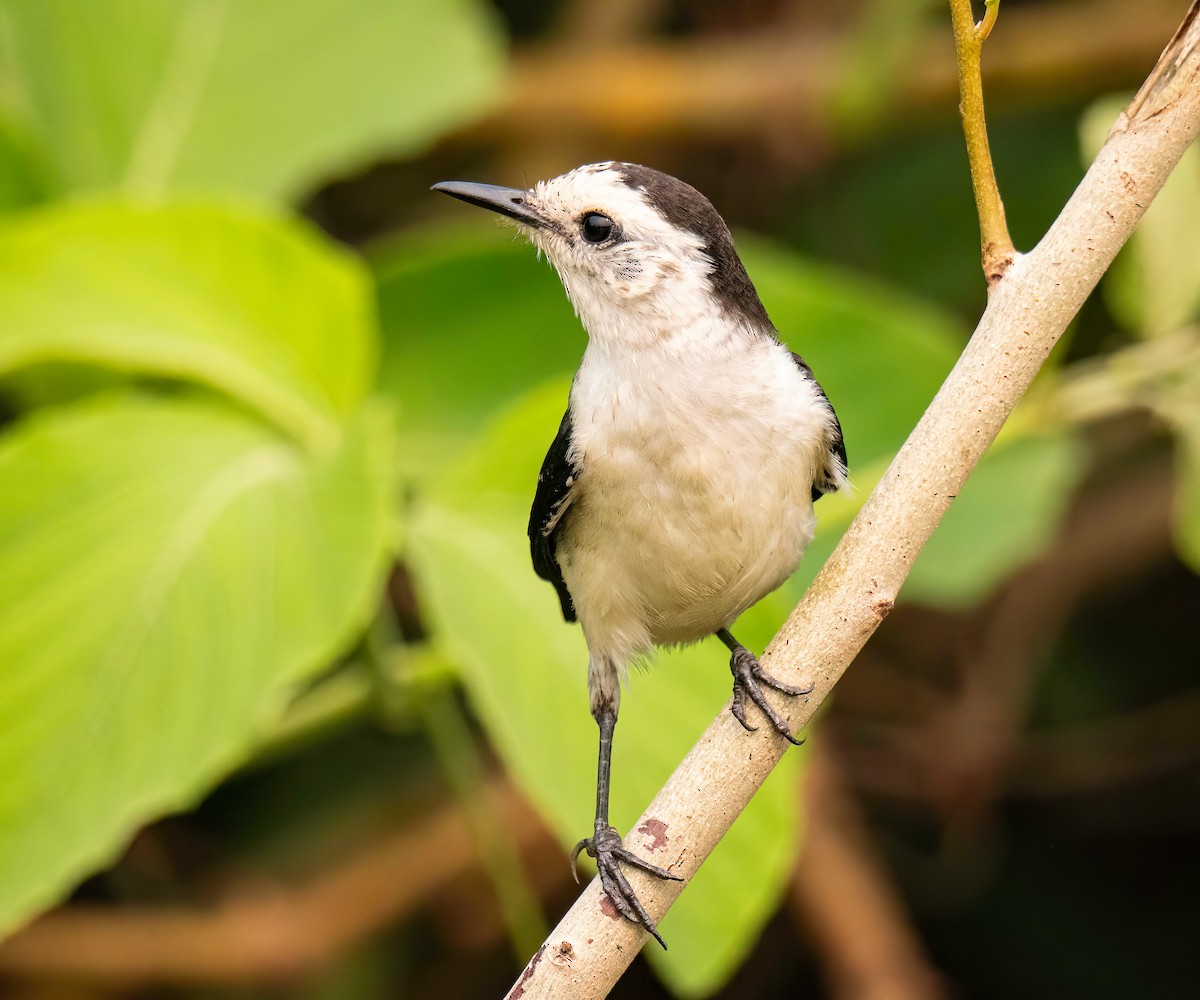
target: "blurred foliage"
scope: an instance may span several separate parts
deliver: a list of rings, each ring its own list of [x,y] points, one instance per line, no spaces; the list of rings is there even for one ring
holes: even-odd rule
[[[73,0],[5,0],[2,10],[10,110],[37,142],[59,193],[120,189],[132,194],[226,191],[287,200],[309,192],[316,183],[385,153],[409,154],[480,109],[500,71],[499,38],[485,7],[467,0],[422,5],[376,0],[127,0],[117,3],[78,3]]]
[[[280,714],[287,688],[321,668],[349,641],[374,603],[383,552],[388,548],[391,454],[387,423],[358,417],[335,452],[309,457],[263,423],[208,400],[140,398],[132,392],[45,410],[20,422],[0,444],[0,562],[4,566],[0,642],[8,667],[0,678],[0,857],[0,899],[6,924],[45,904],[110,855],[147,816],[188,804],[247,753],[256,730]]]
[[[1200,150],[1194,147],[1188,150],[1106,277],[1104,288],[1115,318],[1136,336],[1148,340],[1171,338],[1194,347],[1200,342],[1200,231]],[[1177,434],[1177,464],[1180,471],[1174,513],[1178,553],[1200,573],[1200,360],[1193,354],[1192,363],[1166,367],[1142,401]],[[1081,135],[1085,159],[1094,155],[1126,101],[1119,96],[1096,102],[1082,118]],[[1186,348],[1172,350],[1173,356],[1187,358]]]
[[[421,5],[413,0],[0,0],[0,760],[0,934],[15,928],[118,858],[137,831],[164,814],[198,806],[189,821],[231,852],[280,868],[298,829],[334,857],[391,798],[420,801],[429,769],[439,766],[469,813],[515,939],[537,932],[536,889],[518,880],[517,847],[484,807],[488,748],[568,849],[590,824],[596,747],[587,707],[584,641],[529,566],[525,526],[538,465],[560,417],[585,338],[552,271],[488,220],[427,206],[426,185],[460,169],[503,183],[541,148],[495,149],[489,133],[426,150],[499,102],[505,64],[497,11],[480,0]],[[982,296],[965,164],[955,124],[868,137],[934,6],[881,0],[845,14],[848,69],[833,97],[835,139],[867,148],[837,152],[762,206],[756,182],[772,172],[744,152],[726,216],[766,230],[737,242],[775,324],[818,373],[844,425],[855,489],[818,504],[818,536],[796,577],[745,615],[737,634],[763,647],[828,554],[953,364]],[[947,616],[975,614],[1052,548],[1079,495],[1104,476],[1102,424],[1150,413],[1136,450],[1151,453],[1165,434],[1176,458],[1174,537],[1181,558],[1200,571],[1200,155],[1192,151],[1103,285],[1104,298],[981,464],[915,566],[903,598]],[[662,924],[671,950],[647,955],[674,996],[717,993],[770,933],[807,825],[796,793],[808,752],[790,753]],[[722,650],[702,642],[632,675],[615,746],[614,822],[625,831],[728,696]],[[1078,177],[1076,107],[994,121],[998,168],[1018,245],[1036,240]],[[308,212],[336,232],[355,191],[374,191],[381,180],[398,187],[403,228],[360,254],[298,217],[298,199],[322,190]],[[765,19],[768,6],[661,4],[661,24],[681,36]],[[327,995],[391,995],[387,960],[376,952],[332,972]],[[560,4],[500,4],[523,33],[554,36]],[[1044,688],[1039,713],[1098,697],[1086,679]],[[1110,98],[1081,116],[1086,160],[1122,104]],[[683,174],[696,150],[651,144],[635,153]],[[620,137],[602,155],[635,156]]]
[[[385,400],[369,400],[379,341],[368,275],[359,261],[292,218],[248,204],[163,201],[152,207],[132,196],[198,188],[275,197],[293,194],[347,161],[388,149],[412,149],[484,104],[498,68],[498,46],[487,10],[464,3],[421,8],[376,3],[276,5],[214,2],[89,5],[11,1],[1,6],[4,48],[3,196],[10,209],[50,197],[117,188],[129,199],[57,200],[7,219],[0,233],[0,385],[21,416],[0,439],[0,648],[3,652],[0,767],[0,927],[11,928],[111,857],[148,818],[192,803],[261,741],[297,686],[352,648],[377,610],[381,580],[397,542],[393,417]]]

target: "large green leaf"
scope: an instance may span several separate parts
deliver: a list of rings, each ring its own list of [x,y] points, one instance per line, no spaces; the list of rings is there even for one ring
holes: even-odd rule
[[[524,530],[529,504],[528,484],[535,481],[544,448],[543,437],[557,425],[568,385],[561,381],[533,394],[495,420],[474,449],[447,469],[414,510],[409,553],[436,640],[459,666],[475,707],[510,770],[557,831],[565,848],[591,829],[598,731],[589,713],[586,680],[587,651],[578,627],[562,623],[553,589],[532,574]],[[797,770],[802,756],[793,752],[759,794],[662,924],[671,949],[652,958],[682,995],[704,995],[730,976],[776,906],[798,842]],[[616,826],[639,842],[630,826],[729,697],[728,653],[712,641],[662,656],[650,672],[632,672],[616,733],[611,816]],[[747,615],[738,631],[744,642],[762,646],[780,620],[778,608],[766,605]],[[544,859],[545,864],[568,864],[565,854]]]
[[[377,331],[366,277],[358,262],[296,222],[247,210],[209,205],[178,205],[150,208],[108,202],[73,204],[27,214],[0,230],[0,375],[36,365],[86,363],[122,371],[195,380],[236,398],[311,446],[335,442],[345,415],[359,407],[374,373]]]
[[[355,168],[381,155],[411,153],[479,111],[492,99],[503,61],[495,19],[479,0],[178,0],[123,0],[119,3],[70,0],[2,0],[4,57],[14,81],[12,100],[45,147],[65,188],[78,191],[121,187],[136,193],[221,190],[281,198],[301,196],[331,174]]]
[[[448,451],[461,446],[482,427],[488,416],[549,376],[571,372],[578,364],[587,340],[551,267],[536,260],[531,247],[481,218],[477,226],[465,229],[421,231],[378,249],[373,256],[378,283],[380,314],[384,337],[379,388],[398,401],[405,418],[401,429],[404,467],[416,471],[439,467]]]
[[[6,118],[0,116],[0,214],[36,203],[45,197],[49,185],[43,165],[38,161],[38,155],[30,138]]]
[[[390,427],[375,411],[354,420],[338,452],[315,459],[259,420],[212,401],[133,399],[101,398],[37,413],[0,438],[0,880],[0,934],[59,896],[81,877],[111,858],[140,823],[166,810],[187,806],[241,758],[282,707],[290,688],[342,650],[366,620],[378,591],[390,542]]]

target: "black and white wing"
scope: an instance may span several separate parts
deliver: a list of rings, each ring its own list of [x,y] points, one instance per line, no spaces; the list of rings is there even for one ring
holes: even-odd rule
[[[791,352],[794,361],[804,377],[811,381],[824,405],[828,410],[832,425],[826,461],[812,487],[812,498],[814,502],[826,493],[835,492],[847,481],[847,455],[840,423],[832,406],[819,383],[815,378],[811,369],[799,354]]]
[[[537,575],[553,584],[558,594],[564,619],[569,622],[576,621],[576,612],[556,557],[556,535],[561,528],[578,471],[568,458],[572,428],[569,408],[560,425],[558,432],[545,457],[539,475],[528,527],[532,561]]]

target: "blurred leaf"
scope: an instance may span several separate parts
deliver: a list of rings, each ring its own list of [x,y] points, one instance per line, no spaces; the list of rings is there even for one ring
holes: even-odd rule
[[[790,605],[800,599],[896,451],[918,421],[956,359],[962,339],[953,322],[937,310],[861,279],[811,265],[794,255],[743,237],[738,240],[765,303],[785,340],[789,330],[804,331],[791,340],[810,363],[835,406],[845,431],[854,490],[822,499],[817,505],[817,533],[798,571],[780,592]],[[1076,438],[1066,435],[1028,440],[1007,435],[989,451],[916,563],[903,591],[904,598],[962,607],[982,597],[1016,567],[1035,557],[1051,538],[1084,467],[1085,456]]]
[[[44,410],[0,437],[0,644],[6,663],[0,678],[0,935],[112,857],[136,827],[157,814],[189,805],[235,764],[281,711],[291,685],[308,677],[347,645],[368,616],[379,589],[390,541],[390,428],[377,411],[355,421],[340,452],[314,460],[260,421],[214,402],[140,399],[97,399],[58,410]]]
[[[471,453],[452,464],[414,510],[409,552],[435,639],[458,664],[475,708],[511,772],[560,835],[565,854],[542,860],[544,864],[568,864],[564,848],[591,830],[598,731],[591,717],[586,686],[587,652],[579,627],[563,623],[552,588],[532,573],[525,530],[532,483],[562,411],[568,386],[564,380],[532,393],[493,422]],[[730,976],[774,910],[797,846],[797,770],[802,756],[790,753],[663,923],[671,949],[653,960],[682,995],[706,994]],[[718,643],[711,641],[662,656],[649,672],[632,671],[615,738],[612,819],[636,850],[643,837],[629,827],[729,697],[728,655]],[[749,612],[739,634],[746,643],[762,643],[773,632],[777,610],[768,604]]]
[[[292,199],[309,192],[321,181],[381,156],[412,153],[479,111],[492,99],[502,66],[502,47],[492,12],[477,0],[447,0],[437,3],[389,0],[125,0],[121,3],[81,3],[76,0],[2,0],[4,55],[24,103],[18,108],[43,143],[64,187],[73,191],[122,187],[135,192],[216,190]]]
[[[226,207],[190,205],[140,208],[118,203],[77,203],[25,215],[0,231],[0,375],[39,364],[85,363],[122,371],[195,380],[231,396],[310,445],[335,442],[345,416],[360,405],[373,374],[376,333],[366,277],[356,261],[305,227],[284,219]]]
[[[541,739],[549,727],[564,726],[573,733],[572,718],[590,721],[586,691],[586,649],[579,628],[562,623],[553,589],[531,572],[525,528],[531,496],[517,484],[534,481],[545,449],[540,438],[552,434],[560,417],[567,386],[560,383],[531,394],[484,435],[475,451],[457,458],[438,482],[431,483],[411,512],[408,537],[409,557],[434,637],[460,667],[481,716],[515,777],[530,790],[566,839],[588,813],[593,793],[564,780],[548,800]],[[595,749],[590,740],[572,738],[555,748],[555,772],[579,776],[594,768]]]
[[[447,450],[460,446],[479,430],[489,415],[551,375],[569,373],[577,367],[587,341],[552,268],[536,260],[530,245],[484,220],[469,229],[427,230],[391,244],[372,255],[377,275],[384,342],[379,384],[382,390],[399,401],[402,413],[402,462],[414,471],[434,470],[445,461]]]
[[[5,213],[37,203],[46,197],[50,185],[30,138],[5,117],[0,116],[0,213]]]
[[[1069,430],[1052,435],[1000,441],[987,452],[915,562],[903,590],[904,597],[944,607],[967,608],[978,602],[1014,571],[1034,559],[1052,539],[1086,466],[1087,451],[1081,440]]]
[[[1102,288],[1113,315],[1126,327],[1149,337],[1174,332],[1200,313],[1200,183],[1200,149],[1188,149],[1149,208],[1138,227],[1105,276]],[[1084,113],[1080,127],[1082,146],[1089,163],[1099,151],[1109,130],[1128,102],[1128,96],[1113,96],[1097,101]]]

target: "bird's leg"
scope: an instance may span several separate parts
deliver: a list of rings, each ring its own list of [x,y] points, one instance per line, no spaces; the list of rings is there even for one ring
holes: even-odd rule
[[[581,850],[596,859],[599,876],[604,890],[618,911],[626,918],[645,927],[665,950],[666,945],[657,931],[655,923],[644,908],[620,867],[620,862],[624,862],[662,879],[682,881],[679,877],[634,855],[623,847],[621,836],[608,821],[612,741],[617,715],[615,703],[607,699],[592,709],[600,731],[595,824],[593,837],[580,840],[572,852],[573,866]]]
[[[748,694],[751,701],[761,709],[777,732],[795,745],[800,745],[803,741],[793,736],[789,725],[766,699],[761,687],[765,686],[791,696],[799,696],[811,693],[813,687],[799,688],[784,684],[763,671],[756,657],[735,639],[727,629],[721,629],[716,634],[731,652],[730,667],[734,679],[731,712],[740,724],[749,732],[758,728],[748,723],[745,716],[745,699]]]

